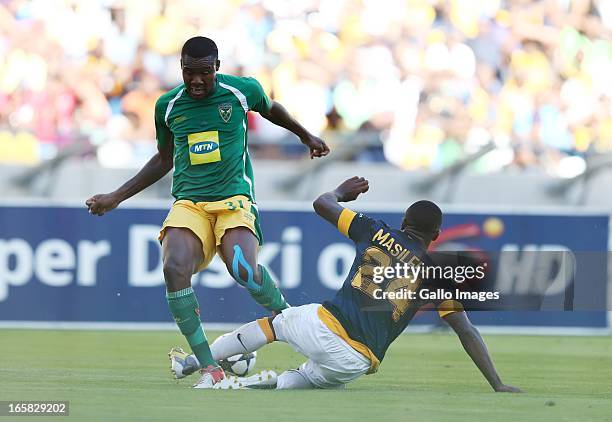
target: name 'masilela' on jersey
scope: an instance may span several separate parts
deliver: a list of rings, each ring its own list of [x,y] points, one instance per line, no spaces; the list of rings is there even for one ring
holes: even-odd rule
[[[403,278],[387,279],[379,284],[374,281],[374,268],[394,266],[398,263],[413,266],[434,264],[420,244],[401,231],[391,228],[381,221],[344,209],[338,221],[338,230],[356,243],[356,256],[347,278],[342,287],[331,301],[325,301],[319,311],[319,315],[325,324],[357,350],[369,358],[372,363],[371,373],[375,371],[390,345],[403,331],[419,309],[429,303],[433,303],[441,316],[463,309],[459,302],[449,301],[420,299],[418,293],[420,289],[431,288],[452,288],[450,281],[438,280]],[[416,299],[409,300],[405,295],[387,295],[381,299],[381,292],[398,292],[405,289],[414,291]]]
[[[174,142],[174,168],[172,194],[177,199],[188,199],[194,202],[221,200],[236,195],[244,195],[255,202],[253,173],[247,146],[247,111],[252,110],[260,112],[270,110],[271,103],[258,81],[252,78],[217,74],[215,90],[205,99],[192,99],[187,93],[183,84],[162,95],[157,101],[155,109],[155,120],[158,144],[163,147],[169,142]],[[168,136],[164,126],[170,130],[173,139]]]

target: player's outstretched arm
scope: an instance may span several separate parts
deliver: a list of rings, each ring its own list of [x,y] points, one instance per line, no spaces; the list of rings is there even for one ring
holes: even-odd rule
[[[464,348],[468,354],[492,387],[497,392],[509,392],[516,393],[523,392],[518,388],[503,384],[497,372],[491,359],[486,346],[478,330],[471,323],[465,312],[453,312],[444,317],[445,321],[448,323],[458,336]]]
[[[313,206],[316,213],[337,227],[339,216],[344,208],[338,202],[347,202],[355,200],[359,195],[368,191],[369,187],[369,182],[365,178],[355,176],[341,183],[334,191],[327,192],[321,195],[314,201]]]
[[[144,166],[136,175],[125,183],[115,191],[107,194],[97,194],[86,200],[86,204],[91,214],[100,216],[110,211],[115,208],[122,202],[140,192],[160,179],[172,169],[173,165],[173,142],[169,142],[162,148],[158,147],[158,151]]]
[[[259,112],[262,116],[271,122],[288,130],[298,136],[302,143],[310,148],[310,155],[311,159],[315,157],[324,157],[331,151],[323,140],[318,137],[313,135],[291,116],[283,106],[279,102],[272,101],[272,104],[270,108],[267,112]]]

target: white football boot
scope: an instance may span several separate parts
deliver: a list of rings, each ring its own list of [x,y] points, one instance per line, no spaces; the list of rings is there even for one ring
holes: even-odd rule
[[[175,379],[181,379],[195,372],[200,369],[200,365],[196,357],[187,353],[181,347],[173,347],[168,354],[171,365],[171,371],[173,374]]]
[[[230,376],[211,387],[214,389],[275,389],[277,384],[277,375],[274,371],[268,370],[264,370],[249,377]]]

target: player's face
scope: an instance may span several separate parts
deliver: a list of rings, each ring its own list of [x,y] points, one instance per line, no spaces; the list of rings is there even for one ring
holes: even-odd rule
[[[215,75],[220,63],[215,56],[209,56],[201,58],[193,58],[189,56],[184,56],[181,61],[183,80],[188,92],[189,96],[195,99],[202,99],[209,95],[213,89],[215,84]]]

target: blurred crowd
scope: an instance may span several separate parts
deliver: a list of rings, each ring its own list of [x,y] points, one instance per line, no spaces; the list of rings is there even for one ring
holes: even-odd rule
[[[0,0],[0,163],[36,163],[56,156],[66,146],[85,141],[98,147],[96,157],[105,166],[139,166],[155,152],[153,108],[158,95],[180,83],[179,52],[184,40],[197,34],[212,37],[219,46],[221,72],[253,76],[305,126],[335,145],[364,138],[368,146],[352,157],[358,160],[388,161],[404,169],[441,169],[492,144],[491,151],[471,163],[473,171],[532,171],[567,177],[583,172],[587,154],[612,151],[612,2],[608,0],[269,0],[254,1],[148,0]],[[258,116],[251,116],[251,137],[258,157],[283,159],[296,154],[288,145],[297,141]]]

